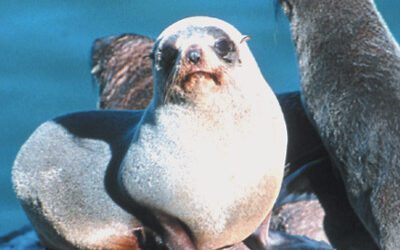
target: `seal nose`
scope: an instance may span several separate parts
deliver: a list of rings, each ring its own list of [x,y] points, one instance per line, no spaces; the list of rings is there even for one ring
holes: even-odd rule
[[[201,52],[199,48],[192,48],[190,49],[189,50],[187,56],[190,62],[195,63],[193,64],[197,64],[200,61],[201,57]]]

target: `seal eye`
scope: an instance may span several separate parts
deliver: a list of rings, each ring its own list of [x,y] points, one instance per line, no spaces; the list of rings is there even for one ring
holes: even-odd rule
[[[215,42],[214,47],[217,54],[226,61],[231,63],[233,60],[231,57],[231,53],[235,51],[235,46],[233,42],[228,39],[224,38],[220,38],[222,39],[219,39]]]
[[[174,65],[176,61],[178,54],[178,50],[172,45],[169,44],[162,47],[159,52],[160,57],[158,58],[159,64],[163,70],[168,71],[170,71]]]

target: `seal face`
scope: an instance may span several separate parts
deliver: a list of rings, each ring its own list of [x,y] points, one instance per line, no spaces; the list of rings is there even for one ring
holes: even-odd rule
[[[258,227],[271,210],[278,193],[283,174],[286,146],[286,129],[282,112],[276,98],[259,71],[258,67],[242,35],[232,26],[218,19],[206,17],[194,17],[182,20],[168,27],[158,38],[153,49],[153,76],[155,80],[153,100],[146,110],[141,122],[137,128],[134,139],[122,163],[119,175],[121,190],[130,198],[132,202],[179,219],[190,231],[194,238],[196,247],[200,249],[216,249],[242,241]]]
[[[167,31],[162,34],[156,43],[152,55],[155,71],[156,81],[163,83],[158,85],[158,96],[163,98],[160,102],[177,104],[184,103],[198,104],[204,102],[204,98],[208,98],[212,95],[223,92],[225,85],[234,84],[234,80],[226,79],[240,62],[238,49],[231,37],[223,30],[219,28],[211,26],[200,27],[191,25],[184,30],[181,30],[172,35],[168,35]]]

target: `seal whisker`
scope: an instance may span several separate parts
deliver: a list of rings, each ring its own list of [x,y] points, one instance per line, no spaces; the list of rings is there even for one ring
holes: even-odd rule
[[[167,102],[172,100],[170,99],[173,91],[174,91],[176,85],[179,81],[179,74],[181,66],[179,64],[174,66],[172,71],[171,72],[168,76],[166,83],[167,81],[167,83],[165,87],[165,91],[164,104],[169,103]]]

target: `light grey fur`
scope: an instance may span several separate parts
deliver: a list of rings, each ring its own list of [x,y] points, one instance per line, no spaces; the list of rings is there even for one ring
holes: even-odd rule
[[[120,178],[123,189],[133,201],[177,218],[188,226],[194,237],[197,249],[214,249],[242,241],[258,227],[271,210],[278,193],[283,174],[286,146],[286,130],[283,115],[275,96],[263,78],[253,57],[245,42],[239,43],[243,36],[231,26],[217,19],[204,17],[186,18],[170,27],[159,36],[157,43],[159,47],[168,39],[178,37],[176,43],[178,52],[175,70],[184,70],[186,66],[183,62],[187,47],[200,46],[205,59],[202,70],[212,70],[220,67],[224,68],[224,82],[214,91],[210,80],[199,78],[196,84],[196,93],[181,103],[165,103],[166,88],[171,84],[161,72],[156,56],[154,71],[155,87],[154,98],[140,124],[134,141],[131,145],[121,166]],[[227,66],[211,49],[216,39],[206,34],[210,27],[216,27],[226,32],[235,43],[241,62],[235,62],[234,66]]]
[[[57,122],[49,121],[40,126],[22,147],[16,159],[13,169],[13,181],[18,198],[32,223],[47,247],[54,249],[106,249],[111,247],[110,242],[117,237],[123,236],[132,237],[132,230],[138,225],[131,216],[115,204],[105,191],[104,184],[105,173],[112,155],[109,145],[104,141],[97,139],[79,138]]]
[[[357,213],[381,249],[400,249],[400,196],[399,192],[400,182],[400,118],[397,114],[400,110],[400,53],[398,45],[381,17],[372,0],[344,0],[340,1],[320,0],[281,0],[290,19],[293,38],[297,51],[302,83],[301,87],[305,106],[311,119],[315,124],[344,181],[350,202]]]

